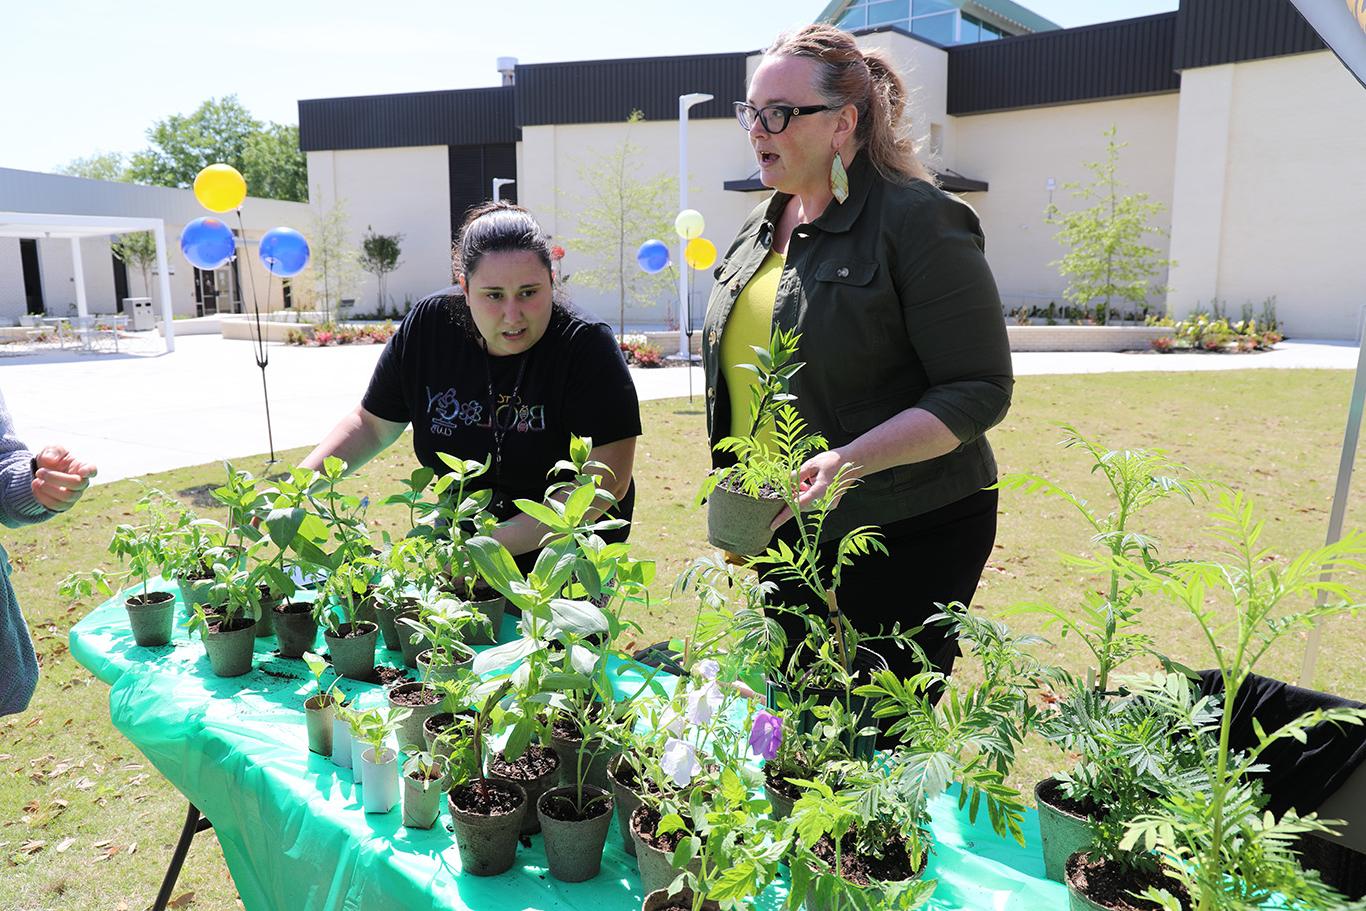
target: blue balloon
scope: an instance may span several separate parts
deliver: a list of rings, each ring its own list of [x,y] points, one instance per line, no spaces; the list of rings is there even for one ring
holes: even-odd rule
[[[654,274],[663,270],[669,263],[669,247],[658,239],[649,239],[640,246],[637,255],[637,261],[641,269],[647,273]]]
[[[282,226],[271,229],[264,234],[259,245],[259,257],[270,272],[283,278],[295,276],[305,268],[310,258],[310,248],[304,236],[294,229]]]
[[[186,225],[180,237],[181,250],[188,261],[199,269],[209,271],[219,268],[231,259],[235,252],[235,240],[230,228],[220,219],[207,216],[195,219]]]

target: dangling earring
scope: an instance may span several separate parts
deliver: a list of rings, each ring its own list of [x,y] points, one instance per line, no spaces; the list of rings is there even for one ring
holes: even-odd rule
[[[840,155],[837,151],[832,162],[830,174],[830,186],[832,194],[837,203],[841,204],[846,201],[849,195],[848,176]]]

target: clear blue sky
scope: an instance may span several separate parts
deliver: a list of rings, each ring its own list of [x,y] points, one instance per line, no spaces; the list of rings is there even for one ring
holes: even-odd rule
[[[207,98],[236,93],[258,119],[297,123],[297,99],[496,85],[495,58],[515,55],[522,63],[754,50],[785,28],[810,22],[825,6],[825,0],[694,0],[666,3],[650,0],[508,0],[474,3],[451,0],[328,0],[238,0],[229,4],[158,0],[113,3],[84,0],[42,0],[6,5],[0,37],[4,76],[0,96],[0,166],[42,171],[98,151],[132,152],[146,145],[145,130],[158,118],[191,111]],[[1020,0],[1027,7],[1065,27],[1170,11],[1178,0]]]

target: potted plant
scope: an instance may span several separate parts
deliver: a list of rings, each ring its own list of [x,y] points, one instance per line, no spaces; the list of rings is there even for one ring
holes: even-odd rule
[[[85,574],[71,574],[62,581],[60,591],[68,599],[90,597],[97,589],[112,597],[118,594],[117,584],[122,580],[137,579],[141,585],[140,593],[130,594],[124,601],[135,643],[144,647],[164,646],[170,642],[176,597],[172,592],[151,590],[151,578],[169,562],[169,550],[177,533],[163,511],[164,495],[152,490],[139,499],[136,510],[146,515],[146,521],[139,525],[124,524],[117,526],[107,549],[127,565],[126,573],[108,574],[98,570]]]
[[[340,676],[334,674],[334,682],[325,690],[320,682],[329,665],[318,655],[306,652],[302,657],[317,683],[317,691],[306,699],[304,704],[309,751],[331,757],[333,750],[333,733],[335,717],[335,707],[342,702],[334,693],[340,681]]]
[[[385,745],[395,734],[408,714],[407,709],[385,708],[357,712],[352,734],[358,729],[365,747],[360,757],[360,773],[358,777],[363,787],[363,805],[366,813],[388,813],[399,799],[399,779],[396,749]]]
[[[303,577],[308,569],[320,570],[328,566],[328,557],[320,548],[328,539],[328,529],[322,519],[308,511],[309,493],[324,484],[318,472],[296,467],[287,477],[278,480],[273,491],[268,492],[268,504],[262,522],[268,540],[276,546],[275,555],[259,564],[257,571],[270,592],[279,651],[283,657],[298,658],[315,647],[318,627],[312,601],[301,597],[296,575]]]
[[[333,567],[313,606],[313,617],[320,626],[335,668],[340,675],[359,680],[371,680],[373,676],[378,627],[374,622],[358,620],[356,612],[362,593],[367,591],[374,562],[370,557],[358,557],[342,562]]]
[[[353,769],[353,778],[358,785],[360,776],[354,771],[352,730],[356,710],[339,698],[333,707],[332,744],[331,759],[333,764],[339,767]]]
[[[550,789],[539,798],[536,804],[541,829],[545,832],[545,845],[551,876],[566,882],[579,882],[595,877],[600,870],[602,854],[612,817],[613,795],[602,785],[590,783],[594,760],[608,741],[610,726],[602,723],[609,710],[601,707],[612,704],[613,696],[609,683],[605,694],[593,683],[603,683],[596,671],[600,668],[605,672],[607,664],[603,661],[588,669],[581,664],[574,672],[583,674],[591,681],[585,692],[587,698],[567,699],[561,716],[568,717],[579,736],[572,757],[570,784]],[[605,762],[601,766],[605,778]]]
[[[1220,558],[1168,564],[1158,574],[1134,559],[1117,558],[1096,565],[1112,565],[1184,609],[1196,623],[1218,672],[1225,706],[1211,747],[1199,752],[1208,792],[1168,792],[1132,822],[1120,848],[1150,851],[1158,857],[1165,874],[1188,890],[1194,911],[1252,911],[1278,893],[1285,907],[1313,909],[1343,906],[1346,900],[1302,869],[1293,845],[1302,833],[1331,831],[1331,826],[1312,815],[1300,816],[1291,809],[1278,818],[1266,810],[1259,783],[1250,777],[1267,745],[1290,737],[1302,742],[1306,731],[1322,723],[1359,724],[1366,720],[1366,709],[1314,710],[1270,733],[1256,726],[1257,745],[1236,755],[1230,747],[1231,718],[1241,689],[1259,661],[1283,637],[1335,615],[1361,610],[1363,601],[1339,576],[1366,567],[1366,533],[1352,532],[1337,542],[1305,551],[1288,560],[1278,559],[1262,542],[1263,522],[1255,517],[1251,503],[1241,494],[1220,494],[1211,534],[1221,546]],[[1148,887],[1141,895],[1167,911],[1179,907],[1172,889]]]
[[[462,870],[473,875],[490,876],[505,872],[512,866],[522,825],[522,819],[528,808],[526,793],[517,783],[487,779],[477,758],[483,755],[483,735],[493,709],[510,688],[510,683],[504,682],[485,699],[473,727],[470,751],[476,759],[470,777],[464,780],[454,779],[448,794],[449,808],[461,859]]]
[[[414,653],[405,646],[403,639],[409,634],[398,625],[398,618],[416,613],[421,605],[415,593],[419,584],[425,582],[427,577],[426,565],[430,543],[426,538],[408,537],[390,543],[379,563],[383,573],[371,594],[381,635],[386,649],[403,651],[407,665],[413,666],[409,655]]]
[[[327,529],[327,538],[336,542],[331,553],[324,553],[319,547],[307,547],[308,560],[320,574],[327,576],[331,595],[344,609],[348,622],[374,624],[375,610],[372,591],[379,570],[378,551],[371,541],[365,521],[365,514],[369,504],[368,498],[342,492],[339,488],[347,469],[347,463],[334,455],[325,459],[318,481],[304,491],[313,513]],[[333,584],[331,579],[343,566],[349,570],[344,581]]]
[[[796,398],[789,391],[791,379],[804,364],[792,360],[798,348],[800,334],[775,328],[768,349],[752,345],[758,363],[741,365],[759,378],[751,390],[749,433],[742,436],[727,436],[716,444],[716,451],[732,454],[736,461],[732,466],[712,472],[705,479],[698,499],[708,504],[708,542],[730,553],[747,556],[763,553],[772,538],[771,524],[784,506],[783,494],[804,459],[824,445],[817,435],[785,439],[775,428],[779,409]]]
[[[442,791],[441,784],[446,778],[447,760],[426,751],[421,751],[414,754],[404,766],[402,809],[404,826],[431,830],[439,814]]]
[[[482,462],[459,459],[444,453],[437,454],[449,470],[432,485],[435,501],[425,505],[430,516],[435,556],[444,573],[443,590],[469,605],[469,609],[482,615],[486,622],[471,625],[464,628],[465,643],[475,645],[493,644],[499,636],[506,607],[503,595],[482,579],[466,547],[472,537],[489,534],[497,523],[489,510],[493,493],[491,488],[466,492],[467,484],[487,473],[491,465],[490,458]]]
[[[264,515],[267,496],[260,488],[258,480],[248,472],[234,468],[230,462],[224,462],[227,475],[225,484],[213,490],[211,495],[229,510],[225,524],[225,547],[243,557],[241,568],[250,568],[253,551],[258,544],[264,544],[265,540],[257,526]],[[259,639],[274,635],[273,609],[281,600],[268,581],[271,577],[263,572],[254,572],[251,581],[259,586],[258,613],[255,634]]]
[[[235,568],[236,561],[231,564],[220,562],[214,564],[216,578],[210,597],[210,604],[196,603],[188,627],[191,634],[199,630],[214,674],[221,677],[241,676],[251,671],[255,639],[255,626],[260,610],[258,589],[247,572]]]

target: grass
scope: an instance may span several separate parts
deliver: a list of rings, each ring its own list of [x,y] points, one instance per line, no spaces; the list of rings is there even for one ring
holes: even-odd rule
[[[139,491],[134,481],[96,486],[75,512],[38,527],[4,532],[20,594],[43,665],[43,680],[29,712],[0,722],[0,879],[5,885],[4,907],[20,909],[143,909],[151,904],[183,818],[184,801],[110,725],[106,689],[76,664],[66,651],[66,631],[91,605],[66,605],[55,595],[58,580],[69,572],[109,563],[104,548],[113,526],[130,516]],[[1064,420],[1110,446],[1163,447],[1198,476],[1225,481],[1253,495],[1267,520],[1266,543],[1283,555],[1320,543],[1326,531],[1351,376],[1345,372],[1268,370],[1209,374],[1131,374],[1021,378],[1011,414],[991,435],[1002,471],[1040,472],[1100,502],[1103,490],[1076,453],[1057,448]],[[668,586],[688,560],[705,552],[704,515],[691,504],[707,460],[701,408],[675,400],[646,403],[636,471],[639,492],[633,541],[640,554],[658,561],[657,598],[639,617],[642,643],[664,639],[691,626],[691,606],[668,599]],[[1024,598],[1072,604],[1085,581],[1060,565],[1060,551],[1086,552],[1086,530],[1062,501],[1005,494],[995,554],[985,570],[975,606],[989,614]],[[1366,702],[1366,619],[1339,621],[1324,636],[1316,687]],[[239,905],[214,837],[197,837],[175,893],[181,908],[230,909]],[[1143,529],[1163,541],[1166,556],[1209,554],[1199,531],[1203,508],[1169,500],[1142,522]],[[1159,642],[1173,657],[1202,668],[1209,664],[1182,613],[1154,602],[1145,616]],[[211,508],[206,492],[222,480],[217,463],[144,478],[204,512]],[[412,469],[411,451],[402,442],[367,468],[355,486],[376,501]],[[1022,758],[1016,782],[1025,786],[1055,768],[1061,760],[1042,745],[1031,745]],[[1303,642],[1291,641],[1268,657],[1262,673],[1296,679]],[[376,531],[397,530],[403,517],[396,509],[372,510]],[[1078,670],[1086,663],[1069,639],[1048,653]],[[1347,511],[1347,528],[1366,526],[1359,495]],[[258,475],[266,469],[260,456],[237,463]]]

